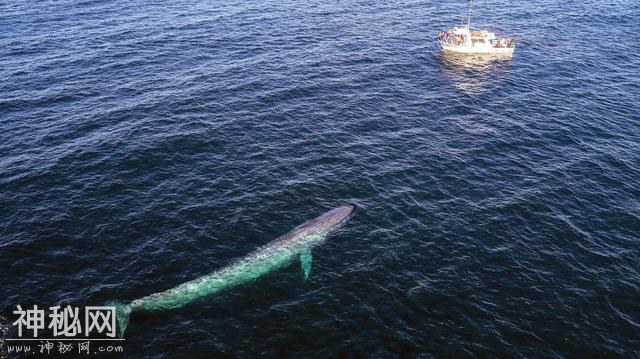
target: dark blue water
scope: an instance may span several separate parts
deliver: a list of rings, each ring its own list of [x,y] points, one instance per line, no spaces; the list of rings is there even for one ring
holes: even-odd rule
[[[299,264],[173,312],[133,316],[123,345],[126,357],[294,356],[299,357],[436,355],[441,356],[640,356],[640,48],[640,4],[636,1],[482,1],[477,4],[472,22],[519,39],[512,61],[456,60],[441,55],[435,43],[436,30],[459,23],[467,4],[430,1],[344,2],[66,1],[13,1],[0,3],[0,313],[13,319],[14,306],[93,305],[114,299],[126,301],[161,291],[211,272],[283,234],[299,224],[347,201],[360,207],[348,224],[315,251],[311,279],[303,282]]]

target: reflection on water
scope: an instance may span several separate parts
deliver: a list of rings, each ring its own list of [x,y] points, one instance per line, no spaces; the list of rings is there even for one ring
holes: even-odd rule
[[[484,54],[480,55],[460,54],[448,52],[441,52],[439,56],[439,62],[441,70],[451,82],[454,87],[469,93],[480,92],[485,91],[488,85],[503,77],[513,56],[504,54]]]

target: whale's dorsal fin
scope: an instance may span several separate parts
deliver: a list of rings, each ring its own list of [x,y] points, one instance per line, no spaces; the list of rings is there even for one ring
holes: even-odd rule
[[[308,277],[310,273],[312,264],[312,257],[311,252],[310,250],[306,250],[300,254],[301,267],[303,272],[304,279],[306,280]]]

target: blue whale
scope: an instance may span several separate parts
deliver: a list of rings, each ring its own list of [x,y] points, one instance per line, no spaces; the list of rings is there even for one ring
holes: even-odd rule
[[[310,275],[312,260],[311,249],[322,243],[328,234],[346,221],[352,213],[355,207],[351,205],[345,205],[327,212],[318,217],[299,226],[288,233],[261,247],[244,257],[210,274],[182,284],[171,289],[134,300],[127,304],[115,302],[107,304],[115,306],[118,330],[118,335],[122,338],[132,312],[141,311],[160,311],[180,308],[195,300],[211,295],[228,288],[252,281],[270,272],[288,265],[296,258],[300,258],[303,275],[305,279]]]

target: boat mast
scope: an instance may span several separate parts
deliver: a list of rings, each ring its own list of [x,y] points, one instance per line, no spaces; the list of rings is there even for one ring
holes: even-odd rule
[[[471,8],[472,0],[470,0],[469,3],[468,17],[468,21],[467,26],[470,31],[470,26],[471,12]]]

